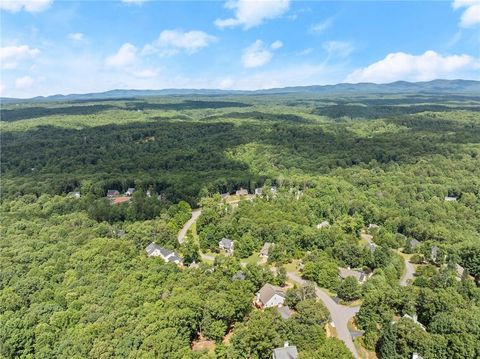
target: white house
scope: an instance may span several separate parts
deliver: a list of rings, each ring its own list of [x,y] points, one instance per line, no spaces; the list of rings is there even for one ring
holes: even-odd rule
[[[284,292],[282,288],[278,287],[272,285],[267,283],[257,292],[255,302],[256,305],[261,308],[268,308],[283,305],[286,297]]]
[[[135,190],[135,188],[128,188],[126,192],[125,193],[126,196],[132,196]]]
[[[319,229],[326,228],[330,226],[330,225],[329,221],[326,220],[322,222],[318,224],[317,224],[316,228]]]
[[[157,245],[156,243],[152,242],[145,249],[146,252],[149,257],[161,257],[165,262],[169,263],[182,264],[183,260],[173,251],[164,248]]]

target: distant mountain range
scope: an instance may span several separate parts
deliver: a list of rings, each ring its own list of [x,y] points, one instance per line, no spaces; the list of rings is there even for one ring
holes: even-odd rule
[[[480,81],[470,80],[434,80],[425,82],[413,82],[399,81],[386,84],[364,83],[353,84],[343,83],[332,85],[299,86],[250,91],[236,90],[204,89],[173,89],[151,90],[136,90],[120,89],[97,93],[42,96],[27,99],[7,98],[0,98],[1,103],[39,102],[54,101],[80,101],[105,100],[161,96],[184,95],[203,95],[207,96],[236,95],[253,95],[257,94],[268,95],[297,93],[322,94],[383,94],[406,93],[445,94],[467,94],[480,95]]]

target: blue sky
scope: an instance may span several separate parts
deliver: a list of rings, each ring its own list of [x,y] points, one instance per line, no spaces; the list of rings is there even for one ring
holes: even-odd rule
[[[97,92],[118,88],[201,88],[254,89],[297,85],[330,84],[342,82],[373,82],[384,83],[398,80],[419,81],[441,78],[480,79],[480,0],[428,1],[419,2],[409,1],[295,1],[283,0],[257,1],[249,0],[168,2],[164,1],[119,0],[103,1],[2,0],[0,4],[1,18],[1,96],[27,97],[63,93]]]

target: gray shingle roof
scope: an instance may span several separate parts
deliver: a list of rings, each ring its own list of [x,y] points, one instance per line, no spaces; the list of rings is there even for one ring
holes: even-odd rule
[[[233,241],[230,241],[232,240],[225,238],[221,238],[223,239],[219,242],[219,246],[220,246],[226,249],[231,249],[233,246]]]
[[[277,294],[285,298],[285,294],[281,288],[279,287],[274,286],[268,283],[267,283],[259,290],[258,295],[259,300],[264,304],[265,304],[276,294]]]
[[[281,307],[277,307],[277,310],[280,315],[283,319],[288,319],[292,316],[294,312],[287,306],[283,306]]]
[[[273,358],[276,359],[297,359],[298,357],[298,351],[296,346],[286,346],[282,348],[277,348],[273,350]]]

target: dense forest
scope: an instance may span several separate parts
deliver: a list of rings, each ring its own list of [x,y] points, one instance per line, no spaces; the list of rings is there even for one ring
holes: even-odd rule
[[[134,98],[118,100],[7,104],[0,109],[1,123],[0,355],[7,358],[173,358],[266,359],[286,341],[297,347],[301,358],[352,358],[351,352],[330,328],[331,314],[314,293],[321,289],[347,306],[360,306],[351,326],[362,335],[354,341],[361,355],[388,359],[409,358],[416,352],[425,359],[480,358],[480,98],[475,95],[424,94],[413,95],[295,94],[228,96],[185,96]],[[285,320],[275,308],[260,310],[251,305],[257,291],[267,282],[284,288],[292,316]],[[151,241],[180,254],[184,261],[182,267],[146,256],[145,248]],[[192,209],[201,208],[201,214],[182,242],[176,236],[192,214]],[[123,203],[115,204],[106,196],[109,189],[123,192],[135,187],[135,192]],[[362,285],[352,277],[341,278],[339,268],[360,270],[368,278]],[[230,238],[236,246],[233,256],[224,256],[217,246],[221,238]],[[416,275],[406,286],[399,283],[406,270],[406,257],[415,265]],[[243,187],[253,194],[260,187],[263,195],[238,197],[233,192]],[[265,243],[273,243],[266,260],[257,257]],[[292,281],[292,274],[302,277],[307,285]],[[460,277],[456,274],[458,265],[466,270]],[[230,200],[219,196],[231,192]],[[439,251],[432,260],[432,249]]]

